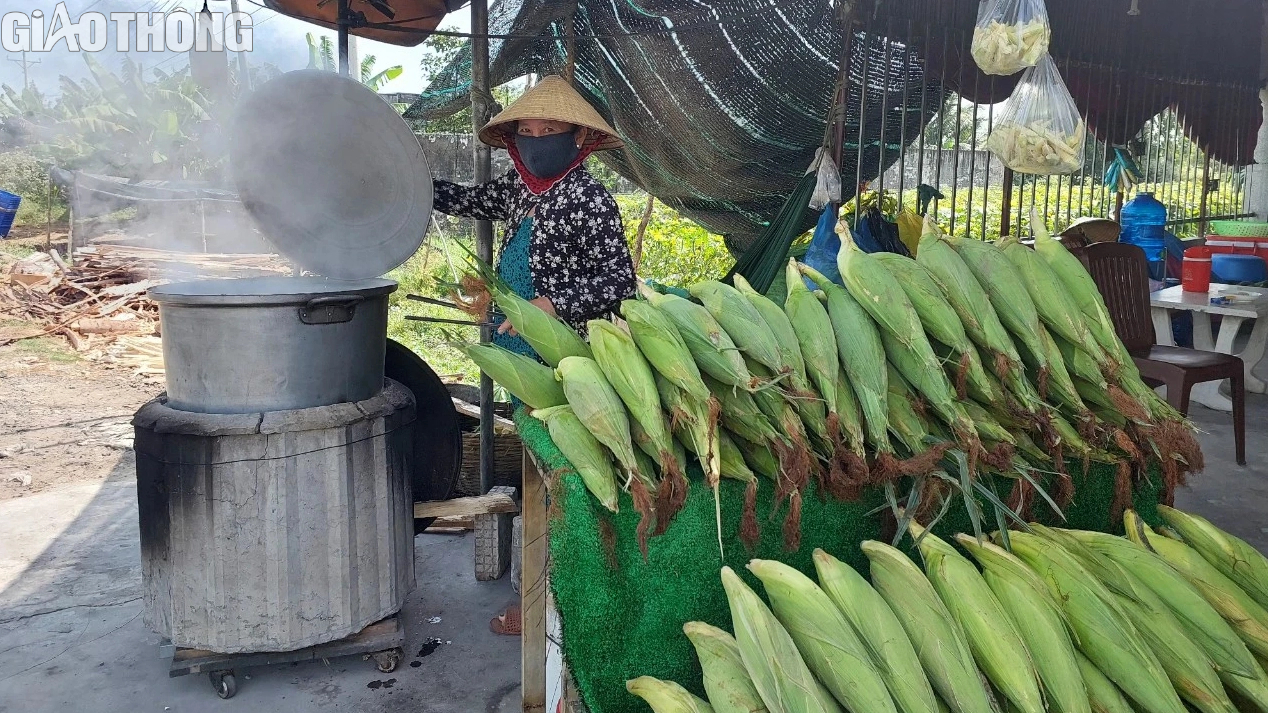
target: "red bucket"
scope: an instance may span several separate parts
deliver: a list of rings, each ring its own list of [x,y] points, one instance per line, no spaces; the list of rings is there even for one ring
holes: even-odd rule
[[[1181,278],[1182,290],[1186,292],[1205,293],[1209,292],[1210,286],[1212,258],[1213,251],[1211,247],[1199,246],[1186,249],[1184,253]]]

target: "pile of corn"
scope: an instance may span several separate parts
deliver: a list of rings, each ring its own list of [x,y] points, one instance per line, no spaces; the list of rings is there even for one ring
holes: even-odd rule
[[[846,710],[856,713],[1095,713],[1268,713],[1268,558],[1199,517],[1164,508],[1161,513],[1172,528],[1155,533],[1130,510],[1124,515],[1130,540],[1097,532],[1028,527],[1026,531],[998,532],[991,541],[958,534],[960,549],[913,524],[910,529],[924,564],[923,570],[902,551],[876,541],[861,544],[870,565],[871,584],[853,568],[818,549],[813,555],[818,582],[779,562],[753,559],[747,567],[764,586],[769,606],[728,567],[720,573],[730,607],[733,634],[697,621],[682,627],[698,654],[707,702],[674,683],[644,676],[627,682],[627,690],[648,702],[655,713],[836,713]]]
[[[689,287],[691,299],[642,287],[639,298],[622,302],[619,322],[590,321],[588,345],[569,327],[508,290],[484,264],[464,286],[484,291],[474,304],[495,304],[538,353],[544,365],[493,346],[461,345],[472,359],[546,423],[553,439],[603,506],[616,510],[618,490],[627,490],[640,514],[639,541],[665,531],[687,496],[687,455],[698,459],[710,487],[727,477],[748,483],[741,539],[752,543],[759,535],[754,505],[760,479],[770,480],[784,515],[784,537],[790,549],[799,545],[801,494],[811,478],[834,497],[854,498],[864,486],[883,486],[891,503],[920,518],[936,511],[957,491],[973,515],[983,499],[1017,522],[1024,522],[1032,501],[1042,498],[1057,510],[1074,494],[1066,459],[1118,465],[1117,512],[1130,501],[1133,476],[1159,461],[1171,487],[1201,465],[1201,452],[1183,419],[1142,382],[1087,271],[1056,240],[1041,232],[1033,250],[1014,241],[996,244],[945,237],[927,223],[916,258],[858,251],[842,222],[843,247],[838,257],[843,286],[791,260],[781,306],[737,277],[733,286],[710,280]],[[1012,480],[1011,493],[995,493],[982,470]],[[1039,487],[1055,475],[1055,497]]]

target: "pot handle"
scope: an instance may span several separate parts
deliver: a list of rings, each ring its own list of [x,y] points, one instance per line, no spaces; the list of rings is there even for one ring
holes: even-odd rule
[[[351,321],[355,313],[355,309],[365,298],[358,295],[314,297],[298,309],[298,315],[301,322],[309,325],[334,324]]]

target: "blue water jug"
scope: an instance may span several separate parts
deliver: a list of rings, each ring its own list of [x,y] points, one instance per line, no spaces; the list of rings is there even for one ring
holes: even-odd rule
[[[1140,247],[1145,253],[1148,261],[1151,278],[1160,281],[1165,279],[1166,253],[1166,240],[1165,225],[1167,218],[1166,206],[1157,200],[1151,192],[1142,192],[1122,207],[1120,215],[1121,233],[1120,241]]]

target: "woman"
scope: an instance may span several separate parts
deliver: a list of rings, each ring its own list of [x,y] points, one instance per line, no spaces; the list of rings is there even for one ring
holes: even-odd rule
[[[500,113],[478,134],[481,141],[494,147],[507,149],[516,169],[483,185],[467,187],[444,181],[435,181],[435,209],[454,216],[506,222],[507,230],[500,243],[496,272],[517,294],[558,317],[585,336],[587,320],[606,316],[635,291],[635,275],[617,204],[607,190],[581,166],[592,152],[620,148],[624,145],[604,119],[562,77],[548,76]],[[500,322],[494,341],[511,350],[535,356],[531,348],[507,323]]]
[[[581,166],[592,152],[621,148],[623,143],[608,124],[563,78],[548,76],[493,119],[479,134],[481,142],[508,150],[515,170],[480,186],[468,187],[436,180],[434,208],[446,214],[477,219],[505,221],[507,228],[501,242],[496,268],[500,277],[520,296],[562,319],[585,337],[588,320],[606,316],[635,291],[635,274],[618,207],[609,192]],[[522,354],[537,355],[500,315],[494,343]],[[517,604],[490,620],[491,631],[501,634],[520,635],[522,614]]]

